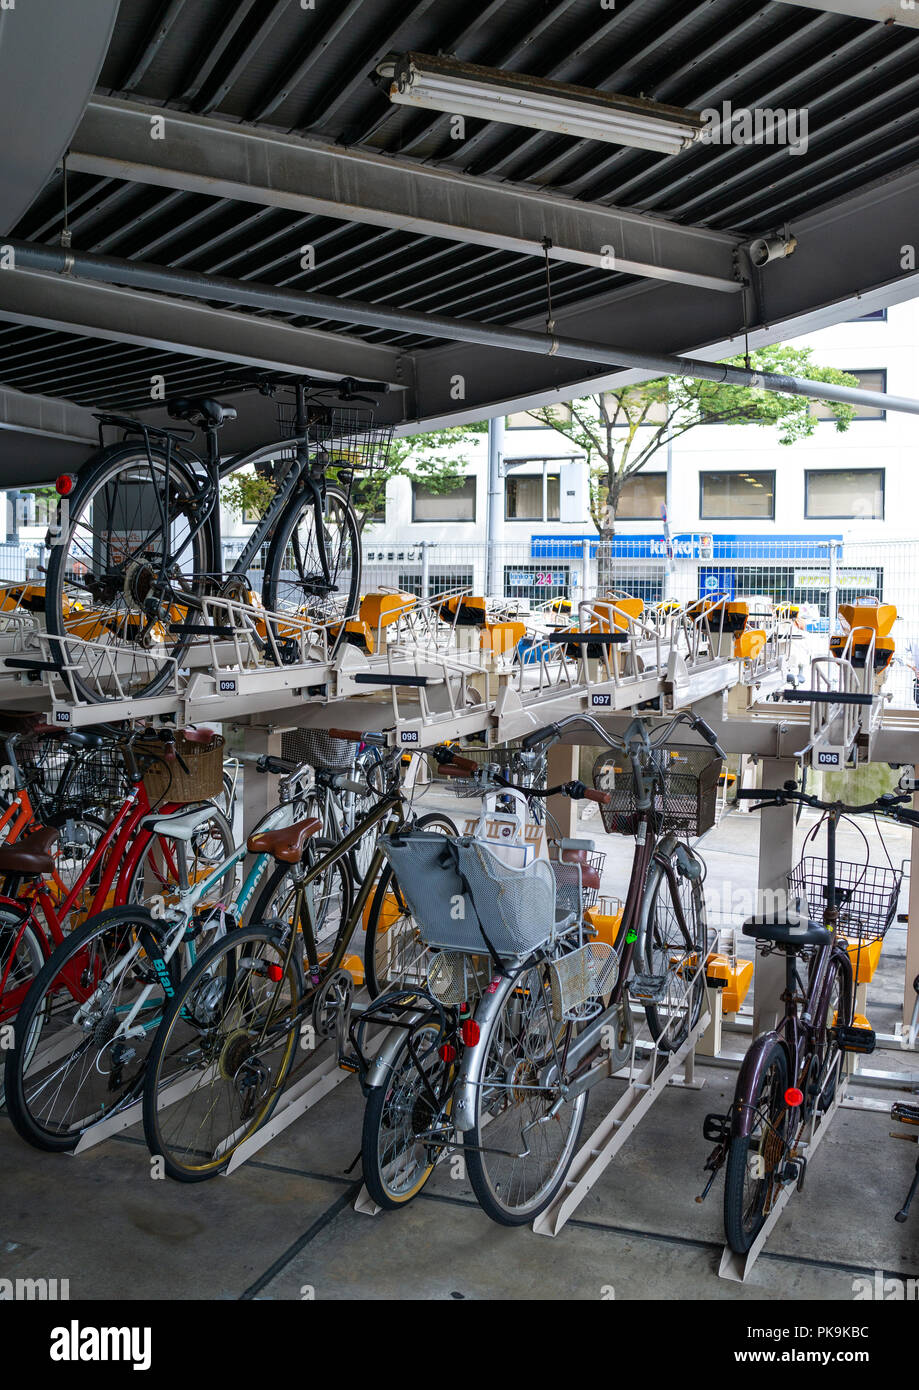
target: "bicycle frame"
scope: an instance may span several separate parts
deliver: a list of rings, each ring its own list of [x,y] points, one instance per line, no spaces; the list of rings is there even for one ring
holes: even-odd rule
[[[126,905],[128,884],[143,852],[153,836],[153,831],[139,829],[141,822],[150,812],[150,804],[142,782],[133,788],[99,841],[83,870],[61,902],[56,905],[41,879],[29,896],[27,905],[17,898],[0,896],[0,904],[23,914],[0,983],[0,1019],[11,1017],[17,1012],[30,981],[7,995],[6,989],[9,973],[23,936],[30,923],[34,925],[46,958],[64,939],[64,926],[71,911],[80,898],[92,874],[101,862],[105,860],[102,877],[92,899],[86,917],[93,915],[104,908],[110,893],[114,893],[113,906]],[[163,816],[186,809],[175,802],[162,807]],[[36,909],[40,909],[48,931],[43,931],[39,923]],[[64,977],[73,994],[75,987]]]

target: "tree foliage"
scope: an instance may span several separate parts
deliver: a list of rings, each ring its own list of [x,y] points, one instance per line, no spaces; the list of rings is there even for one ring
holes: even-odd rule
[[[385,464],[369,471],[355,471],[351,494],[361,531],[384,506],[388,480],[400,476],[409,476],[421,482],[434,493],[447,494],[462,485],[466,475],[460,450],[475,443],[488,430],[487,420],[471,424],[394,438]],[[235,516],[260,516],[267,509],[275,490],[274,480],[253,471],[241,470],[222,484],[221,501]],[[330,466],[326,475],[334,481],[341,470]]]
[[[575,400],[570,404],[571,419],[552,406],[528,412],[535,422],[552,428],[576,444],[586,456],[590,479],[590,506],[592,518],[602,536],[611,536],[624,484],[672,441],[701,424],[730,423],[777,428],[779,443],[788,447],[813,434],[818,423],[807,397],[781,394],[756,387],[736,386],[693,378],[663,378]],[[814,381],[855,386],[858,380],[849,373],[814,363],[811,349],[776,345],[751,353],[750,366],[756,371],[796,376]],[[856,413],[852,405],[827,401],[837,431],[846,430]],[[731,366],[745,366],[742,356],[726,359]]]

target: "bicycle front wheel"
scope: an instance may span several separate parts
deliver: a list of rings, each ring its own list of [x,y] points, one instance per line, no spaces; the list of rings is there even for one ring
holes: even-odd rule
[[[59,542],[51,547],[46,586],[47,633],[73,641],[56,642],[54,655],[75,665],[72,677],[79,695],[89,701],[156,694],[167,685],[191,638],[182,630],[193,618],[207,573],[213,569],[208,526],[194,532],[198,489],[189,466],[152,448],[131,444],[103,451],[82,474],[69,503]]]
[[[294,1056],[299,1032],[297,1011],[303,991],[303,977],[296,951],[288,962],[286,944],[281,931],[258,925],[233,931],[213,945],[188,972],[164,1016],[152,1047],[143,1092],[144,1132],[151,1154],[163,1158],[167,1175],[184,1182],[198,1182],[216,1175],[227,1165],[235,1149],[267,1120],[278,1101]]]
[[[548,963],[532,959],[501,984],[484,1018],[469,1077],[474,1095],[474,1123],[463,1139],[467,1170],[474,1193],[486,1214],[500,1225],[515,1226],[531,1221],[550,1204],[562,1186],[576,1151],[586,1110],[587,1092],[566,1101],[558,1084],[541,1085],[541,1077],[547,1067],[558,1062],[567,1026],[554,1018]]]
[[[318,624],[339,621],[352,616],[357,610],[361,573],[360,536],[356,518],[348,496],[339,486],[327,484],[319,521],[311,493],[300,494],[278,522],[268,550],[263,588],[263,603],[272,611],[296,613]],[[338,635],[338,642],[345,636],[342,628]]]
[[[690,878],[678,862],[675,845],[668,854],[664,848],[668,869],[655,863],[647,881],[642,912],[638,956],[643,962],[645,970],[659,981],[660,994],[654,1003],[646,1005],[648,1024],[661,1052],[674,1052],[680,1047],[701,1016],[705,993],[703,965],[707,951],[707,924],[701,878]]]

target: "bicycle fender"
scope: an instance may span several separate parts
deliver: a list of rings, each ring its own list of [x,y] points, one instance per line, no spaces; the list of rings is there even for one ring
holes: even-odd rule
[[[752,1131],[755,1118],[754,1112],[749,1102],[756,1092],[768,1056],[778,1042],[786,1050],[786,1059],[789,1063],[789,1075],[792,1070],[786,1042],[777,1031],[772,1030],[757,1037],[746,1054],[740,1068],[730,1115],[732,1137],[748,1137]]]
[[[466,1049],[463,1056],[461,1071],[456,1088],[452,1115],[456,1131],[463,1132],[473,1128],[476,1097],[481,1071],[484,1066],[492,1024],[508,993],[514,985],[515,977],[496,976],[486,988],[482,999],[474,1015],[480,1027],[480,1041],[476,1046]]]
[[[398,1053],[404,1044],[406,1035],[403,1028],[390,1028],[383,1044],[370,1063],[364,1084],[366,1090],[387,1085]],[[419,1010],[405,1016],[407,1021],[416,1022],[424,1016],[424,1011]]]

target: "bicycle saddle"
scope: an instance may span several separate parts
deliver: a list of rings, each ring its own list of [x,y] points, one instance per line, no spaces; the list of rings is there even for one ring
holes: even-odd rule
[[[209,428],[219,428],[238,417],[235,408],[221,403],[211,398],[198,397],[190,398],[181,397],[170,400],[167,404],[167,410],[170,418],[186,420],[191,423]]]
[[[306,841],[321,830],[322,824],[318,818],[311,817],[285,827],[251,834],[247,840],[247,850],[255,854],[266,853],[278,860],[290,863],[297,863],[301,858]]]
[[[36,876],[51,872],[53,868],[53,861],[51,852],[58,837],[58,829],[47,826],[21,838],[12,845],[0,847],[0,873],[23,874],[29,876]]]
[[[807,918],[792,907],[786,910],[757,915],[745,921],[742,930],[744,935],[793,947],[828,945],[832,938],[830,931],[820,923]]]

